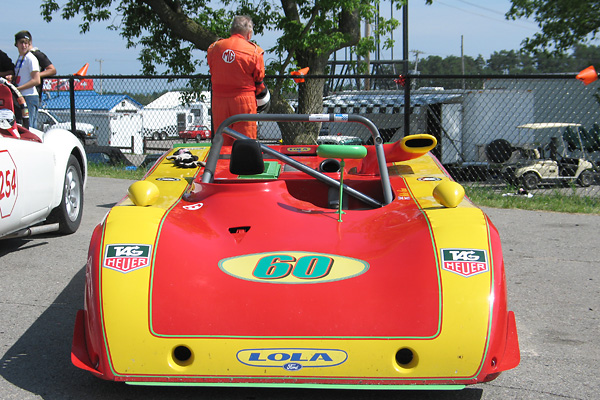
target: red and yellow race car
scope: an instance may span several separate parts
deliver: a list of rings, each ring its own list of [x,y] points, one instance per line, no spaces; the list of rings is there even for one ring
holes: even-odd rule
[[[131,185],[127,196],[115,206],[93,232],[86,269],[85,309],[77,313],[72,352],[73,364],[101,378],[135,384],[344,388],[395,388],[460,389],[466,385],[489,381],[519,364],[520,356],[514,313],[508,311],[504,265],[498,232],[487,216],[464,196],[464,189],[451,179],[429,151],[437,145],[433,135],[410,135],[398,142],[383,144],[376,127],[363,116],[341,114],[308,115],[240,115],[229,118],[218,130],[212,144],[177,145],[157,162],[144,179]],[[356,122],[368,128],[376,144],[368,146],[317,145],[267,146],[225,127],[240,120],[295,122]],[[237,138],[232,146],[223,146],[223,133]]]

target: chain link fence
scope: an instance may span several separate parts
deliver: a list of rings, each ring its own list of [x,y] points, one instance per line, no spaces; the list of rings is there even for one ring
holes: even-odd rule
[[[600,106],[597,83],[586,86],[571,75],[497,76],[342,75],[306,76],[304,82],[297,83],[290,77],[265,79],[274,97],[270,112],[361,114],[374,122],[385,141],[395,141],[407,134],[427,133],[437,137],[438,145],[433,152],[455,179],[468,187],[482,186],[501,193],[559,191],[597,201],[600,197]],[[42,106],[57,119],[93,127],[85,139],[91,161],[146,167],[175,142],[210,141],[211,125],[210,76],[164,77],[118,76],[86,76],[86,90],[46,90]],[[368,130],[360,125],[329,122],[317,127],[262,121],[258,127],[258,139],[268,143],[311,143],[370,144]],[[73,77],[64,77],[77,89],[78,82],[73,82]]]

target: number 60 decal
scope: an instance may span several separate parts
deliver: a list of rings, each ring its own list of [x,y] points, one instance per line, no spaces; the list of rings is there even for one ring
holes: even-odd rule
[[[324,277],[329,274],[334,261],[331,257],[322,255],[310,255],[304,256],[298,259],[292,256],[286,255],[270,255],[260,259],[257,264],[253,274],[257,279],[282,279],[291,274],[297,278],[302,279],[318,279]]]
[[[358,276],[364,273],[369,269],[369,265],[364,261],[344,256],[318,253],[298,252],[289,251],[289,252],[253,254],[221,260],[218,265],[222,271],[236,278],[258,282],[284,284],[299,284],[322,283],[346,279]]]

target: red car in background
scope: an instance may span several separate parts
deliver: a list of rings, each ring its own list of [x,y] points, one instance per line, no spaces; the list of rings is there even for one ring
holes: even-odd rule
[[[197,142],[204,139],[211,139],[211,133],[209,128],[203,125],[196,125],[184,130],[179,132],[179,137],[183,140],[184,144],[189,139],[195,140]]]

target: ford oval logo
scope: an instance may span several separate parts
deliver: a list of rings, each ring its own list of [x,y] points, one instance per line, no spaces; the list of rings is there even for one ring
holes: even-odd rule
[[[288,364],[284,364],[283,367],[285,370],[292,371],[297,371],[301,369],[302,369],[302,365],[298,363],[286,363]]]
[[[292,251],[285,252],[252,254],[224,259],[219,262],[220,269],[230,275],[241,279],[260,282],[287,284],[303,284],[331,282],[356,277],[366,272],[369,268],[369,264],[363,260],[337,255]]]

